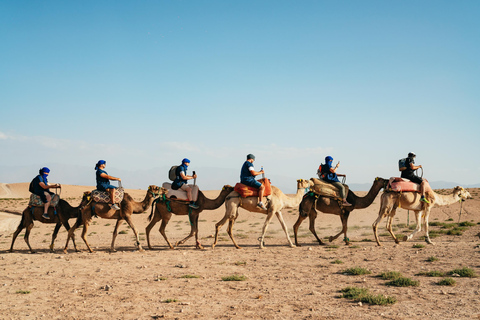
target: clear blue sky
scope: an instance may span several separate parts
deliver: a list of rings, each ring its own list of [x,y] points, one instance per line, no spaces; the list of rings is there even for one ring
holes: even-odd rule
[[[93,1],[0,1],[0,166],[32,166],[32,178],[40,166],[53,166],[57,163],[93,167],[97,160],[106,159],[110,169],[127,170],[139,167],[146,170],[176,164],[185,156],[192,160],[191,168],[216,167],[238,172],[248,152],[256,155],[256,167],[263,165],[268,174],[309,179],[327,154],[341,161],[340,172],[346,173],[351,183],[370,183],[375,176],[398,176],[397,161],[411,151],[417,153],[416,163],[424,165],[427,179],[473,184],[480,182],[480,128],[480,1]]]

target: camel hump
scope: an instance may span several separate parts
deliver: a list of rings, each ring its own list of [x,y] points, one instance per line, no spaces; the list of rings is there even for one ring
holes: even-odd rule
[[[309,189],[312,191],[316,194],[323,196],[335,198],[341,198],[339,190],[332,184],[322,180],[316,178],[312,178],[309,180],[313,181],[313,186]],[[345,190],[345,194],[348,194],[349,187],[348,186],[344,184]]]

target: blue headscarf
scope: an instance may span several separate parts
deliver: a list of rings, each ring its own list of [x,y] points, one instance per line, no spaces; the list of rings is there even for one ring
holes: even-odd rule
[[[46,185],[48,181],[47,179],[48,175],[44,173],[49,173],[50,171],[50,169],[46,167],[44,167],[39,170],[39,174],[42,176],[43,180],[43,181]]]
[[[185,158],[182,160],[182,164],[189,163],[191,162],[189,159]]]
[[[105,164],[106,164],[106,161],[104,160],[99,160],[95,166],[95,170],[96,170],[98,169],[100,165]]]

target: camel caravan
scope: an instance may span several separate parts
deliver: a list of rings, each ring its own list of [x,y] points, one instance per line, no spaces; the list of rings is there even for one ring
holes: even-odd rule
[[[79,205],[75,208],[49,189],[61,190],[61,184],[48,184],[49,169],[45,167],[39,170],[39,175],[32,180],[29,189],[31,195],[29,204],[22,213],[21,221],[13,235],[10,249],[12,253],[16,238],[22,230],[26,229],[24,239],[30,251],[34,253],[29,241],[30,232],[34,225],[34,221],[55,225],[49,250],[54,253],[54,242],[62,224],[68,232],[67,239],[63,252],[67,253],[70,239],[76,252],[75,230],[83,225],[81,236],[89,252],[93,252],[86,237],[92,218],[116,219],[110,250],[115,252],[115,241],[120,224],[123,220],[131,227],[135,236],[134,245],[138,251],[143,251],[137,230],[132,220],[132,214],[138,214],[150,211],[146,233],[148,249],[153,250],[150,239],[150,232],[157,222],[161,221],[159,231],[171,250],[195,236],[196,249],[204,249],[198,239],[199,215],[204,210],[214,210],[225,204],[225,216],[215,224],[215,234],[212,249],[217,246],[219,230],[228,221],[227,233],[232,241],[235,248],[240,249],[233,235],[233,226],[239,215],[239,208],[266,215],[261,235],[258,239],[260,249],[265,247],[264,241],[268,226],[275,214],[280,223],[290,247],[301,246],[298,241],[298,230],[302,222],[308,217],[310,230],[320,245],[324,244],[317,234],[315,228],[315,222],[319,213],[340,215],[342,230],[337,234],[329,237],[330,242],[336,239],[343,233],[345,245],[349,244],[347,233],[349,216],[352,211],[369,207],[382,189],[379,214],[372,226],[377,245],[381,246],[377,232],[379,223],[386,216],[386,227],[396,243],[400,243],[392,231],[392,222],[397,208],[415,211],[416,229],[409,235],[404,237],[404,241],[411,240],[419,231],[425,230],[425,241],[429,244],[433,244],[428,233],[428,220],[433,205],[442,206],[464,201],[472,196],[465,188],[456,186],[449,195],[440,195],[431,189],[427,180],[416,173],[423,167],[414,165],[415,153],[409,153],[407,158],[399,160],[399,169],[402,177],[392,177],[388,179],[377,177],[366,195],[362,197],[355,194],[345,183],[346,176],[336,173],[340,163],[333,167],[333,158],[328,155],[318,169],[316,178],[297,180],[297,192],[292,196],[285,195],[281,190],[271,184],[263,169],[256,171],[253,165],[255,158],[254,154],[249,154],[241,169],[240,180],[235,186],[224,185],[219,195],[214,199],[207,198],[197,185],[195,170],[190,176],[187,172],[191,160],[184,158],[180,165],[172,167],[169,172],[170,182],[163,183],[161,187],[150,185],[142,201],[137,202],[121,187],[121,179],[107,174],[105,170],[106,161],[100,160],[95,164],[97,188],[91,191],[85,191]],[[189,235],[173,245],[168,239],[165,230],[173,214],[188,216],[191,228]],[[295,245],[291,240],[281,211],[287,208],[299,208],[299,216],[293,227]],[[111,180],[119,182],[118,188],[110,184]],[[69,219],[75,219],[75,223],[70,228]],[[193,185],[188,184],[188,180],[193,180]],[[258,175],[262,175],[262,179],[256,180]],[[342,183],[337,177],[343,177]]]

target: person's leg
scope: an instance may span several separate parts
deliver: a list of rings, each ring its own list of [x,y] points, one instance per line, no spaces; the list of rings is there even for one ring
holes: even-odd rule
[[[259,201],[257,202],[262,202],[263,197],[265,189],[264,185],[262,184],[259,188]]]
[[[43,216],[45,219],[49,219],[48,210],[48,209],[50,205],[51,200],[51,196],[48,192],[44,192],[46,200],[46,201],[44,205],[44,212]]]
[[[192,188],[189,186],[185,184],[183,185],[182,185],[181,189],[187,192],[187,197],[190,203],[189,205],[192,209],[196,209],[200,208],[194,203],[192,196]]]
[[[112,209],[119,210],[120,208],[116,205],[114,201],[115,201],[115,188],[109,188],[105,190],[109,193],[110,198],[110,202],[109,204]]]
[[[340,193],[340,197],[341,197],[343,201],[343,205],[346,206],[350,206],[351,204],[346,201],[346,194],[345,189],[342,183],[338,182],[332,182],[333,185],[338,189]]]

